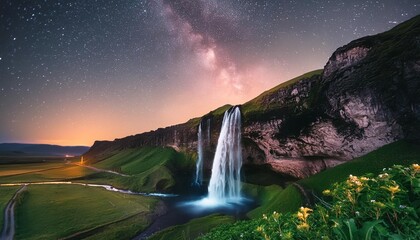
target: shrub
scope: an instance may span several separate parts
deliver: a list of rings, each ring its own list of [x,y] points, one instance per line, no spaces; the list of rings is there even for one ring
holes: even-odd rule
[[[420,212],[420,167],[417,163],[407,167],[398,165],[385,169],[377,177],[370,174],[360,177],[350,175],[346,181],[334,184],[331,190],[327,189],[323,193],[326,198],[313,208],[301,207],[296,214],[288,213],[283,214],[275,212],[269,215],[264,214],[262,219],[241,222],[215,229],[203,238],[206,239],[216,239],[211,237],[223,236],[227,239],[241,239],[243,235],[248,239],[342,239],[350,240],[357,239],[416,239],[420,234],[419,216]],[[254,229],[249,229],[255,225]]]

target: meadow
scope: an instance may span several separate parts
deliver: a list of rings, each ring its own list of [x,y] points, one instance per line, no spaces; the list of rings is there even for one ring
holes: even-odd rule
[[[123,194],[107,191],[103,189],[91,187],[68,185],[29,185],[27,190],[19,204],[16,212],[17,220],[16,225],[17,239],[54,239],[67,237],[71,236],[75,237],[82,233],[89,236],[89,232],[92,234],[96,233],[95,229],[102,228],[102,233],[108,235],[112,231],[115,237],[122,233],[126,236],[132,236],[137,232],[145,228],[149,223],[145,216],[152,213],[154,206],[158,200],[148,197]],[[119,231],[118,226],[111,229],[105,228],[105,226],[128,220],[138,215],[143,216],[142,221],[137,221],[136,224],[127,226],[119,225],[119,227],[124,227],[123,231]]]
[[[19,200],[16,209],[16,239],[42,239],[61,238],[76,239],[80,238],[93,239],[128,239],[139,233],[150,225],[155,208],[159,201],[157,198],[106,191],[105,189],[78,185],[29,185],[26,191]],[[396,164],[414,164],[420,159],[419,144],[407,141],[398,141],[348,162],[288,185],[273,184],[264,186],[255,183],[258,175],[249,183],[243,183],[242,192],[256,201],[257,207],[245,214],[251,221],[236,221],[234,217],[221,214],[215,214],[194,219],[184,224],[173,226],[154,234],[151,239],[177,239],[201,237],[216,226],[222,226],[232,232],[242,231],[247,228],[254,227],[261,222],[261,216],[275,212],[285,214],[297,211],[302,205],[315,203],[314,195],[322,198],[322,191],[329,188],[335,183],[346,180],[350,174],[357,175],[369,173],[376,174],[384,168],[388,168]],[[87,183],[108,184],[118,188],[146,192],[166,192],[177,191],[177,187],[187,188],[184,182],[192,176],[187,174],[193,167],[194,162],[192,156],[180,153],[171,148],[141,148],[121,151],[100,162],[92,165],[100,171],[73,164],[80,160],[16,164],[1,164],[0,184],[15,183],[64,181]],[[4,186],[0,187],[0,208],[2,211],[19,186]],[[265,183],[278,183],[278,176],[272,175],[273,179],[268,179],[266,174],[263,179]],[[125,176],[102,171],[100,169],[115,171]],[[0,216],[1,224],[4,216]]]
[[[137,195],[132,195],[109,191],[102,188],[77,185],[30,185],[20,198],[16,207],[16,239],[47,239],[62,238],[77,239],[82,237],[89,239],[126,239],[134,236],[146,228],[153,219],[155,207],[159,202],[159,198]],[[9,184],[51,182],[67,182],[104,184],[127,190],[146,192],[168,191],[174,188],[176,181],[182,182],[181,178],[175,177],[179,172],[191,166],[191,160],[184,155],[170,148],[144,148],[139,151],[135,150],[122,151],[103,161],[93,165],[97,170],[85,167],[78,158],[68,159],[56,159],[49,161],[45,161],[41,158],[31,158],[21,159],[18,164],[0,164],[0,181],[0,207],[2,211],[19,186],[6,186]],[[120,175],[102,171],[101,169],[119,172],[127,175]],[[3,224],[3,215],[1,215],[0,223]],[[178,174],[182,177],[186,174]]]

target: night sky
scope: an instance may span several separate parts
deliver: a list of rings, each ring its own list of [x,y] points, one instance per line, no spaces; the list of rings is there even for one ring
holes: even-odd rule
[[[19,0],[2,0],[0,4],[0,142],[49,143],[67,145],[91,145],[95,139],[112,139],[184,122],[190,118],[202,115],[226,103],[237,104],[246,102],[265,90],[291,78],[309,71],[322,68],[335,49],[357,38],[382,32],[420,13],[420,2],[416,0],[350,1],[244,0],[124,0],[115,1],[87,0]]]

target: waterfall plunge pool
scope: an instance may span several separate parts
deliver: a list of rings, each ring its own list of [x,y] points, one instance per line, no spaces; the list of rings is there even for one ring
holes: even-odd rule
[[[163,215],[158,217],[148,228],[134,239],[145,239],[155,233],[168,227],[178,225],[184,224],[194,219],[214,214],[223,214],[231,216],[238,220],[246,219],[246,213],[258,206],[255,200],[245,197],[247,196],[236,199],[229,199],[224,202],[220,202],[209,199],[207,194],[196,195],[193,194],[189,195],[181,195],[174,197],[160,199],[165,203],[166,209],[166,213]]]

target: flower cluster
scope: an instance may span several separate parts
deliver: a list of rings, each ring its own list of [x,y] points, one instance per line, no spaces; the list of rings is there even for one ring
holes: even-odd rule
[[[358,177],[351,175],[343,182],[334,184],[331,189],[326,189],[322,192],[329,202],[326,207],[317,204],[313,209],[306,207],[301,207],[295,215],[281,214],[275,212],[270,216],[263,215],[263,219],[267,222],[258,228],[258,232],[266,239],[347,239],[349,235],[360,236],[364,239],[365,229],[371,228],[369,233],[372,239],[393,237],[397,236],[402,239],[409,239],[420,234],[419,219],[420,210],[414,207],[414,202],[420,199],[420,167],[417,163],[408,167],[396,166],[384,169],[382,173],[375,177],[371,175]]]
[[[418,164],[413,164],[405,167],[399,165],[384,169],[382,173],[376,176],[372,174],[359,177],[350,175],[345,181],[335,184],[329,189],[323,191],[325,198],[320,200],[318,204],[310,208],[301,206],[296,213],[284,213],[274,212],[270,214],[264,214],[262,218],[233,224],[233,227],[223,226],[200,239],[263,239],[267,240],[282,239],[417,239],[420,234],[420,209],[419,205],[420,193],[420,168]]]
[[[301,207],[298,212],[297,215],[298,219],[300,223],[297,225],[297,229],[302,230],[307,230],[309,229],[309,225],[308,224],[307,219],[310,213],[314,211],[313,210],[309,208],[305,207]]]

